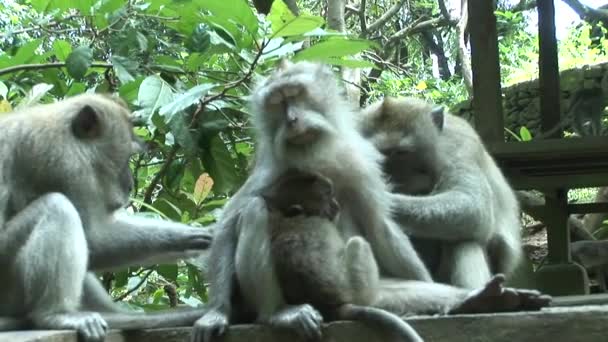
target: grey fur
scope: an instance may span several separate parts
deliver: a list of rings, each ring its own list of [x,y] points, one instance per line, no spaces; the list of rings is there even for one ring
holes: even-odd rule
[[[128,163],[130,156],[141,149],[129,122],[129,112],[124,106],[107,96],[87,94],[74,97],[51,104],[35,106],[2,116],[0,120],[0,153],[3,157],[0,167],[0,266],[4,271],[0,276],[0,316],[6,316],[6,320],[0,319],[0,327],[24,326],[49,329],[75,329],[85,341],[103,341],[107,327],[133,328],[166,326],[170,324],[190,324],[206,310],[202,309],[184,314],[128,315],[115,306],[90,270],[100,270],[163,261],[195,255],[209,246],[212,235],[205,229],[192,228],[181,224],[115,214],[115,210],[126,204],[133,185]],[[87,309],[104,312],[103,316]]]
[[[307,172],[318,173],[331,180],[335,187],[336,197],[342,208],[337,225],[342,238],[363,237],[369,244],[380,269],[380,292],[372,305],[400,314],[408,312],[446,312],[467,302],[476,308],[501,309],[535,308],[548,302],[537,292],[501,288],[502,279],[499,275],[481,289],[473,291],[432,283],[429,274],[413,249],[407,237],[391,219],[392,197],[381,170],[382,155],[357,131],[354,112],[346,102],[330,69],[318,64],[301,62],[295,64],[285,63],[273,74],[261,82],[252,95],[253,119],[257,132],[256,162],[251,174],[245,183],[226,205],[211,249],[210,264],[210,292],[209,311],[194,325],[193,340],[209,342],[214,336],[223,334],[230,323],[237,322],[245,312],[248,319],[293,328],[295,324],[320,325],[319,317],[310,305],[285,306],[271,256],[268,214],[259,193],[287,169],[294,168]],[[488,295],[487,288],[497,289]],[[422,281],[403,281],[416,278]],[[493,301],[504,297],[508,300]]]
[[[520,231],[520,210],[514,192],[492,158],[488,153],[474,129],[464,120],[445,112],[439,125],[434,105],[412,98],[387,98],[366,108],[360,123],[362,132],[381,150],[394,152],[387,155],[386,166],[397,191],[393,196],[396,216],[403,229],[417,242],[423,240],[424,244],[416,244],[417,249],[425,258],[426,263],[439,281],[466,288],[480,288],[490,280],[491,274],[502,273],[509,275],[520,261],[522,254]],[[400,163],[394,159],[404,158]]]

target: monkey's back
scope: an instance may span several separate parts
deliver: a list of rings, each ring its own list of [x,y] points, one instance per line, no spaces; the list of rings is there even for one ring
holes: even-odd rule
[[[343,257],[345,244],[334,224],[329,220],[315,216],[301,216],[289,218],[278,219],[278,223],[271,228],[272,257],[275,269],[284,297],[288,304],[294,305],[307,303],[312,305],[324,314],[337,306],[351,301],[349,287],[344,272]]]

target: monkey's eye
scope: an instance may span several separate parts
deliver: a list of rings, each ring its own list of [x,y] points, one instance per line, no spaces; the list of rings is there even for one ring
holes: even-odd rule
[[[304,213],[304,210],[302,206],[297,204],[296,204],[288,207],[285,213],[285,216],[288,217],[292,217],[300,215]]]

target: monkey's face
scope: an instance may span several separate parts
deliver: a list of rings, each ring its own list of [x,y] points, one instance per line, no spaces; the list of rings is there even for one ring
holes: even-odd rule
[[[382,153],[386,157],[383,165],[385,173],[389,175],[391,181],[395,186],[395,191],[410,194],[427,194],[434,188],[439,171],[437,164],[438,147],[437,142],[443,126],[443,108],[434,106],[418,99],[408,98],[397,99],[393,98],[387,98],[382,101],[371,105],[364,111],[361,121],[361,130],[364,136],[371,141]]]
[[[252,103],[257,114],[256,121],[262,133],[272,139],[273,145],[285,149],[304,149],[321,141],[325,136],[334,132],[335,124],[331,115],[331,96],[340,97],[332,70],[318,64],[306,63],[302,62],[294,64],[287,63],[282,66],[259,86],[252,97]]]
[[[82,162],[83,167],[91,167],[89,171],[93,179],[88,188],[84,187],[82,191],[87,191],[92,198],[103,203],[105,210],[113,211],[128,204],[129,195],[133,187],[133,176],[129,166],[130,157],[134,154],[142,151],[143,146],[134,134],[132,125],[129,119],[130,111],[119,103],[109,98],[95,97],[79,102],[83,104],[72,118],[71,129],[72,133],[82,147],[81,152],[88,162]]]
[[[320,175],[301,171],[293,169],[289,169],[273,183],[261,191],[261,196],[265,201],[269,210],[286,218],[315,216],[334,221],[338,218],[340,207],[336,199],[333,184],[329,179]]]

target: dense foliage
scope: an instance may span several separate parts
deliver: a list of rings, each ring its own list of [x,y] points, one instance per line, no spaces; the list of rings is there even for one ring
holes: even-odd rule
[[[147,142],[149,150],[132,161],[137,186],[129,210],[147,215],[154,215],[191,224],[207,225],[215,220],[218,211],[244,180],[253,150],[246,99],[258,75],[266,74],[281,57],[321,61],[342,67],[359,68],[363,80],[347,81],[356,85],[363,104],[384,94],[423,96],[439,103],[451,104],[467,98],[466,55],[459,54],[460,16],[458,8],[449,9],[443,1],[420,0],[410,1],[347,1],[342,29],[333,23],[332,10],[326,1],[310,0],[295,1],[197,0],[3,0],[0,7],[0,113],[38,102],[48,102],[84,92],[116,92],[132,106],[137,118],[136,132]],[[153,309],[181,302],[194,305],[205,299],[206,291],[196,266],[186,263],[132,269],[101,275],[107,287],[116,297],[136,306]],[[532,7],[523,0],[512,6],[509,1],[499,2],[498,18],[504,83],[511,83],[536,76],[537,47],[535,34],[526,29]],[[568,67],[605,60],[606,42],[591,42],[591,26],[581,25],[573,30],[570,39],[562,44]]]

